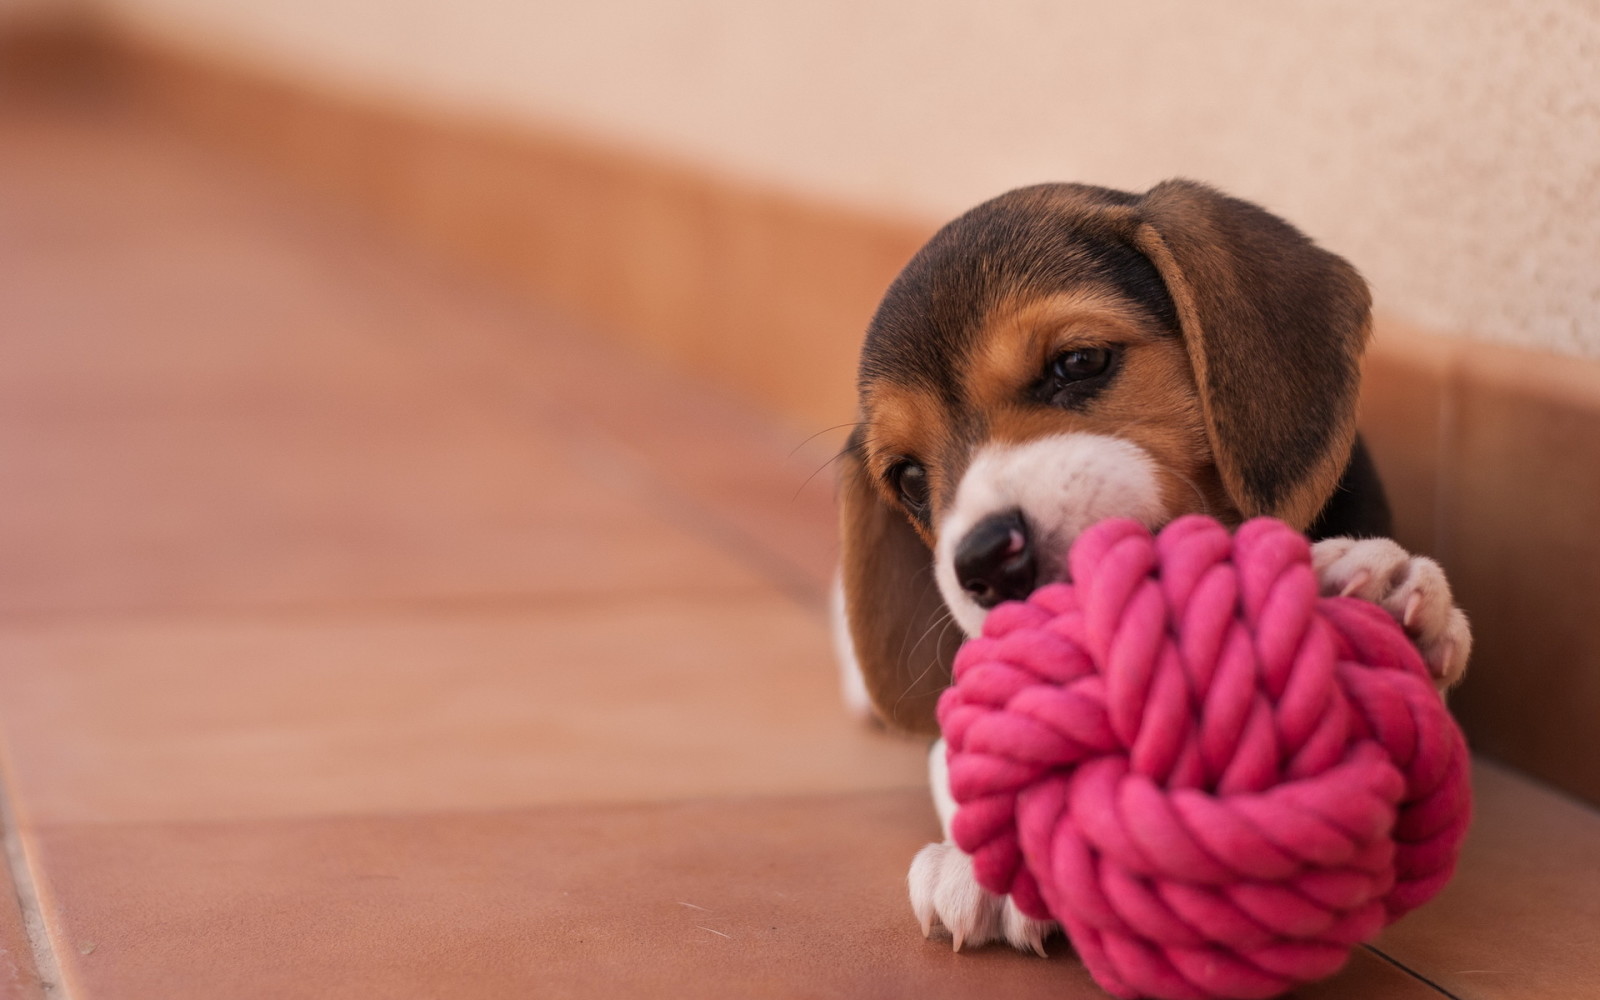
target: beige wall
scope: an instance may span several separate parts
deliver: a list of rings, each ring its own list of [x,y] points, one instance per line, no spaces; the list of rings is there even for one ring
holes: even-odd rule
[[[1271,206],[1356,262],[1373,282],[1385,312],[1439,329],[1600,359],[1600,6],[1589,0],[1329,0],[1319,2],[1140,0],[1106,3],[1024,0],[954,3],[937,0],[814,0],[784,4],[746,0],[621,0],[554,3],[466,0],[100,0],[116,18],[141,28],[364,90],[515,119],[560,124],[778,186],[919,219],[941,219],[1008,187],[1045,179],[1077,179],[1136,189],[1171,174],[1199,177]]]

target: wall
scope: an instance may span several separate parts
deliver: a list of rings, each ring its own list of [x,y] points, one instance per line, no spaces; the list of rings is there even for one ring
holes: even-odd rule
[[[1600,359],[1600,90],[1600,8],[1588,0],[1329,0],[1325,2],[1138,0],[1116,4],[1002,0],[979,4],[908,0],[751,3],[746,0],[618,0],[557,4],[496,3],[492,0],[102,0],[106,10],[124,24],[361,90],[544,125],[565,126],[801,193],[920,220],[939,220],[1007,187],[1044,179],[1076,179],[1134,188],[1177,173],[1203,178],[1274,208],[1356,262],[1374,283],[1381,310],[1432,329]]]

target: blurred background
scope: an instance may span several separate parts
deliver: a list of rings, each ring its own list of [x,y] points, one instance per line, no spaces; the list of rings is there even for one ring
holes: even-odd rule
[[[939,222],[1004,189],[1045,180],[1074,180],[1138,190],[1169,176],[1193,176],[1270,207],[1356,263],[1373,284],[1382,315],[1442,334],[1518,345],[1560,355],[1600,359],[1600,234],[1600,94],[1597,13],[1585,0],[1468,0],[1183,3],[1178,0],[1094,4],[1004,0],[986,4],[607,0],[587,4],[346,0],[6,0],[9,21],[89,23],[141,60],[204,61],[212,74],[178,99],[267,148],[319,182],[337,184],[505,263],[552,298],[669,354],[716,367],[729,382],[748,385],[747,340],[768,342],[750,363],[807,364],[803,377],[756,394],[807,418],[849,415],[844,379],[862,313],[904,250],[892,244],[882,260],[823,226],[811,245],[871,273],[858,287],[809,289],[802,274],[788,279],[801,302],[754,316],[696,295],[766,252],[831,209],[889,236],[900,222],[910,244]],[[494,192],[484,142],[524,146],[519,191]],[[219,72],[241,89],[270,83],[320,98],[296,123],[290,98],[220,93]],[[788,224],[760,217],[786,196],[811,210]],[[769,297],[771,275],[744,273],[732,284]],[[564,262],[542,261],[544,235],[566,242]],[[573,228],[623,227],[627,235],[561,232],[563,208]],[[455,135],[406,136],[406,117]],[[328,123],[333,98],[364,112]],[[773,267],[829,269],[829,260],[784,261]],[[844,316],[815,300],[854,296]],[[778,344],[750,327],[779,326]]]
[[[34,233],[57,229],[26,183],[76,177],[85,194],[55,193],[83,218],[74,238],[101,245],[117,212],[145,206],[120,232],[137,246],[186,218],[241,261],[182,246],[171,262],[147,255],[149,273],[216,292],[220,307],[278,296],[246,235],[226,236],[227,211],[207,203],[161,205],[114,187],[119,177],[168,190],[147,138],[199,144],[235,175],[288,186],[317,217],[342,220],[466,275],[569,327],[576,342],[607,345],[693,383],[677,400],[725,398],[760,415],[808,474],[824,466],[854,414],[853,371],[859,335],[889,279],[938,224],[998,191],[1047,179],[1141,189],[1171,175],[1199,178],[1278,212],[1357,265],[1374,287],[1378,320],[1362,417],[1398,510],[1400,541],[1443,559],[1479,623],[1479,668],[1459,704],[1464,717],[1520,719],[1508,729],[1483,723],[1486,744],[1600,796],[1600,750],[1575,764],[1562,719],[1582,729],[1566,685],[1600,696],[1600,652],[1583,624],[1599,575],[1600,447],[1594,411],[1600,335],[1600,13],[1588,0],[1375,0],[1077,3],[1000,0],[991,4],[606,0],[587,4],[333,0],[6,0],[0,11],[0,75],[10,96],[43,100],[81,130],[49,151],[13,133],[13,253],[36,264],[53,247],[75,282],[92,259]],[[792,592],[826,578],[832,562],[826,472],[797,484],[787,532],[733,504],[745,538],[776,553]],[[1530,694],[1506,664],[1533,655],[1563,677]],[[230,351],[246,340],[225,324],[178,351]],[[690,464],[678,444],[634,448],[662,468]],[[600,398],[548,364],[543,378],[597,405]],[[64,332],[94,329],[55,303],[42,310]],[[83,291],[127,285],[132,273],[110,267]],[[321,359],[285,351],[318,377],[332,377]],[[133,143],[100,149],[84,136],[115,134]],[[356,272],[320,271],[318,282],[351,282]],[[487,346],[479,357],[485,372],[504,368]],[[716,480],[714,449],[700,471]]]
[[[1452,893],[1362,953],[1332,997],[1481,996],[1479,973],[1518,976],[1519,996],[1578,996],[1599,978],[1600,850],[1600,507],[1600,7],[1590,0],[1243,0],[754,2],[750,0],[0,0],[0,804],[17,892],[0,896],[0,997],[162,997],[374,995],[666,995],[715,971],[710,995],[792,995],[798,981],[838,995],[1065,995],[1058,967],[995,951],[948,966],[905,935],[904,862],[933,830],[920,748],[859,724],[838,705],[825,606],[837,548],[828,464],[855,415],[854,368],[861,333],[890,279],[940,223],[1021,184],[1066,179],[1137,191],[1172,175],[1198,178],[1282,215],[1366,274],[1377,302],[1360,419],[1396,507],[1399,541],[1442,560],[1477,636],[1471,671],[1452,703],[1479,753],[1479,831]]]

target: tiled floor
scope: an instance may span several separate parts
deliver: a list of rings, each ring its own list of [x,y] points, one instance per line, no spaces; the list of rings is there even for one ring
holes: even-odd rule
[[[960,955],[921,939],[904,900],[903,868],[936,827],[922,784],[923,748],[854,725],[837,706],[822,597],[835,550],[827,476],[805,483],[836,437],[813,442],[681,378],[570,330],[160,127],[103,111],[0,112],[0,744],[14,892],[1,892],[0,998],[144,998],[1099,995],[1068,955],[1046,962],[994,948]],[[1447,942],[1420,915],[1390,951],[1443,981],[1484,927],[1460,916],[1495,907],[1492,876],[1517,832],[1501,825],[1435,924],[1452,928]],[[1306,997],[1436,997],[1426,980],[1364,950],[1342,976]],[[1585,834],[1593,817],[1487,770],[1485,790]],[[1549,886],[1551,894],[1600,899],[1594,877]],[[1563,961],[1559,937],[1535,961]]]

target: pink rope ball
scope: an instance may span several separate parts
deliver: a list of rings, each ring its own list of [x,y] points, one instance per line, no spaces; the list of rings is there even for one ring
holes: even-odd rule
[[[982,635],[963,646],[937,713],[948,745],[951,790],[958,805],[952,832],[986,890],[1011,896],[1028,916],[1058,921],[1095,980],[1115,996],[1191,1000],[1270,997],[1339,970],[1357,945],[1440,890],[1451,875],[1470,815],[1469,759],[1465,742],[1404,631],[1380,607],[1351,598],[1320,598],[1307,539],[1279,521],[1254,519],[1232,533],[1210,518],[1189,515],[1153,536],[1133,520],[1104,521],[1081,535],[1068,556],[1072,584],[1054,584],[991,612]]]

